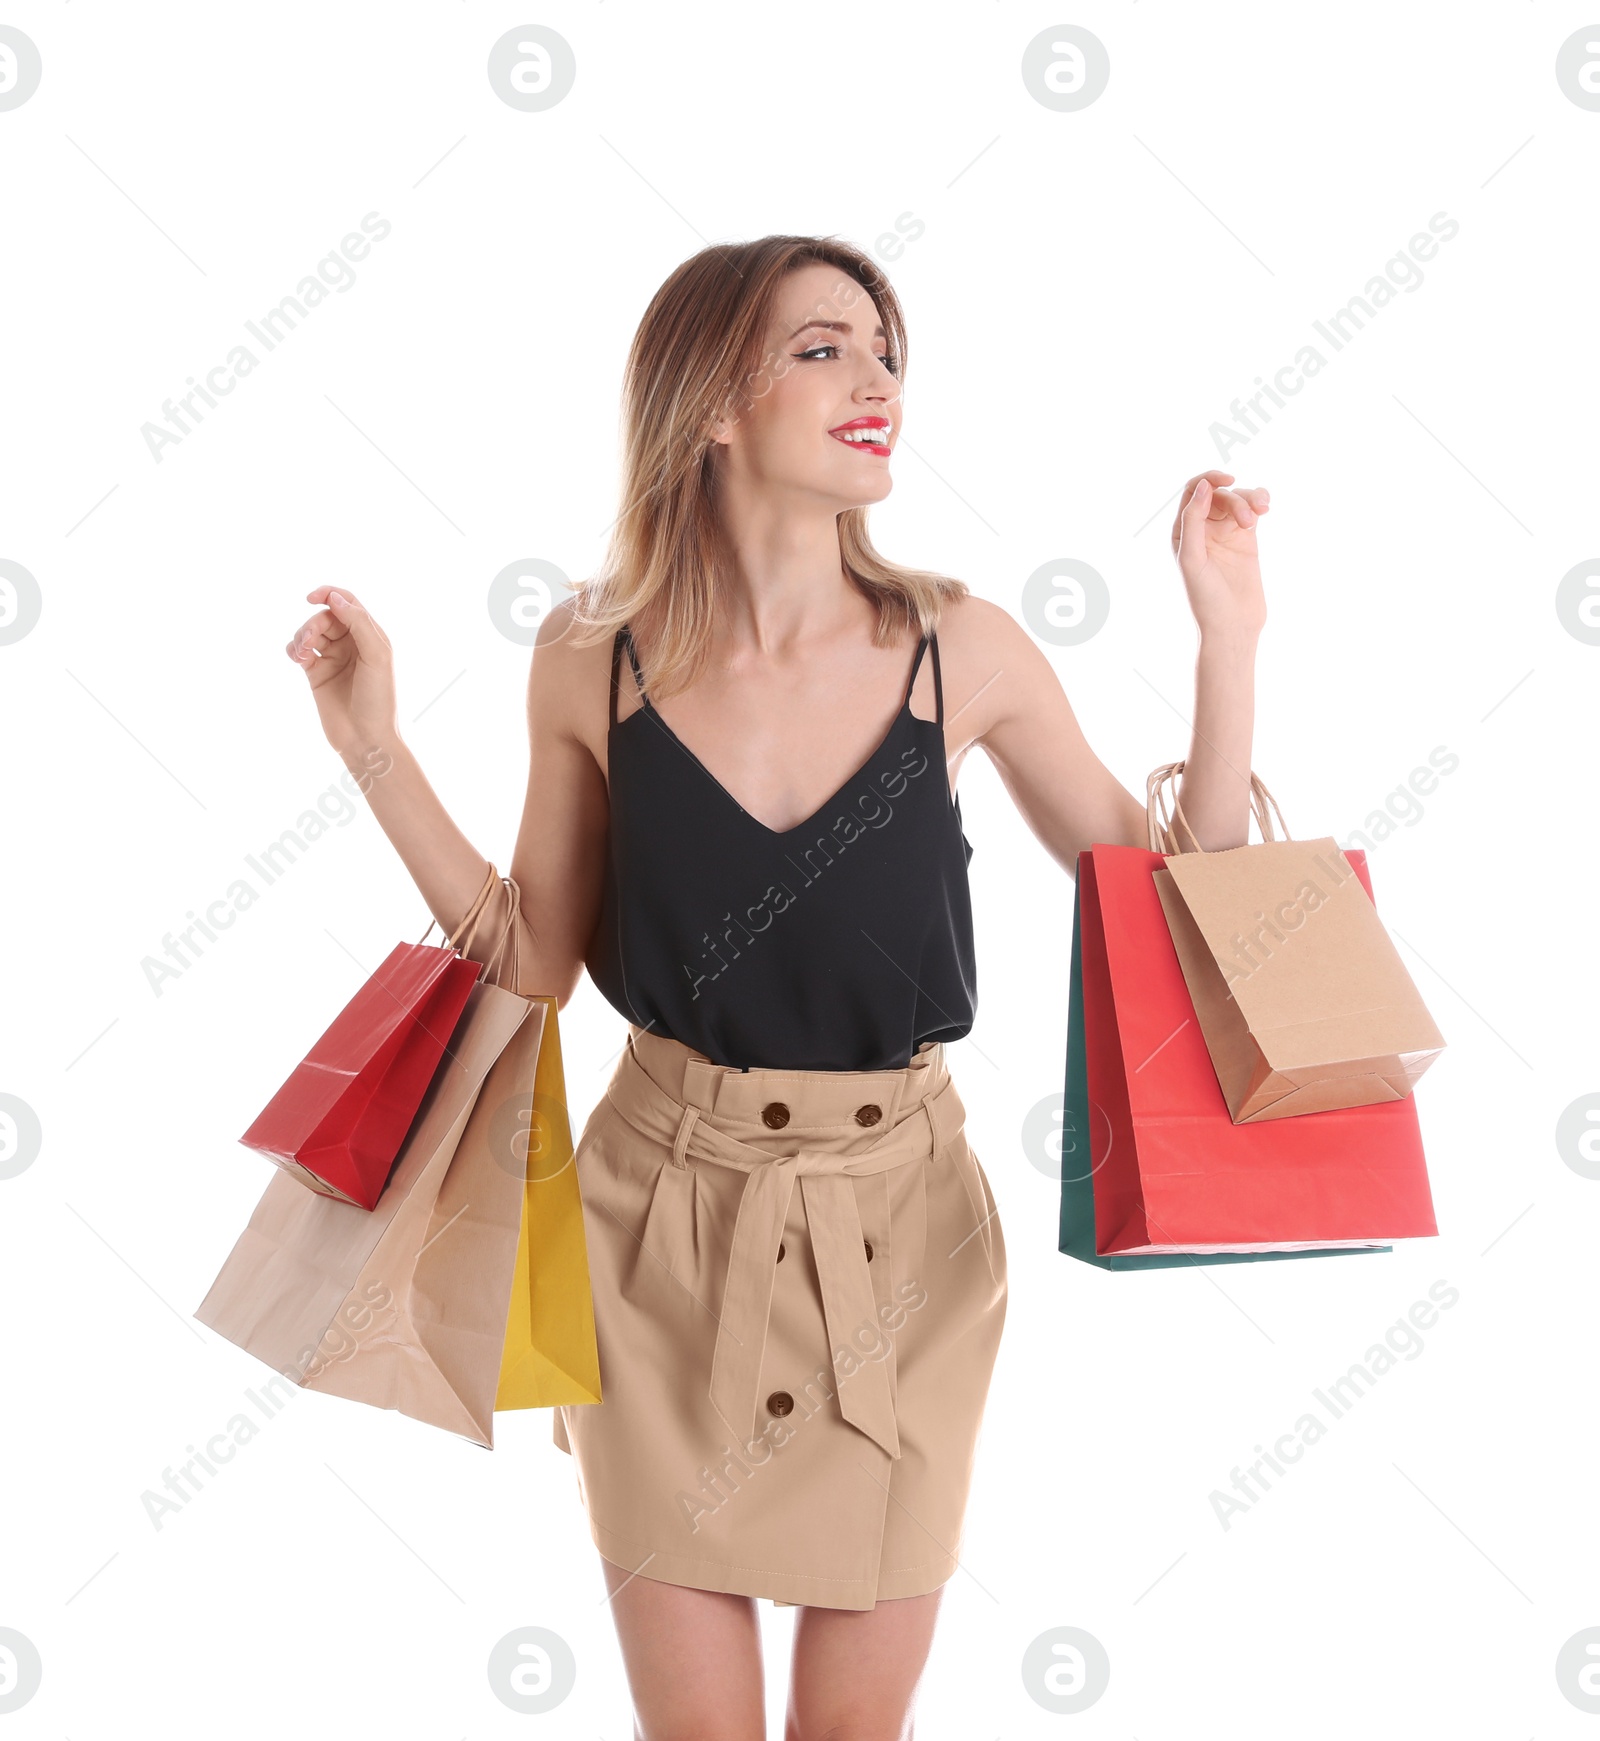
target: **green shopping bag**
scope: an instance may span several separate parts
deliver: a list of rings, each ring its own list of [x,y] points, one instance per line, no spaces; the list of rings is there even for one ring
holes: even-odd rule
[[[1100,1255],[1096,1249],[1096,1226],[1093,1187],[1093,1137],[1088,1080],[1081,953],[1081,902],[1075,893],[1070,976],[1068,1040],[1061,1146],[1061,1194],[1058,1248],[1063,1254],[1107,1270],[1148,1269],[1300,1258],[1353,1256],[1376,1251],[1393,1251],[1391,1246],[1359,1248],[1193,1254]]]

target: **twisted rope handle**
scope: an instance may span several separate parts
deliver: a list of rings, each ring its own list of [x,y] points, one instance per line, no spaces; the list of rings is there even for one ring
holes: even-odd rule
[[[513,989],[520,983],[520,963],[515,921],[520,909],[520,888],[514,877],[501,878],[491,862],[483,885],[466,914],[446,939],[447,946],[458,949],[464,956],[469,953],[492,890],[499,884],[508,890],[509,900],[507,920],[492,954],[480,968],[479,980],[488,977],[498,986],[501,982],[496,967],[510,940],[511,985]],[[425,943],[437,920],[432,920],[418,943]]]
[[[502,948],[506,937],[510,938],[510,985],[504,988],[521,995],[519,989],[521,982],[519,950],[516,921],[520,910],[520,887],[515,879],[509,876],[504,879],[509,895],[508,919],[506,932],[501,941]],[[493,959],[497,959],[500,951],[498,946]]]
[[[518,967],[516,922],[520,906],[520,889],[514,878],[499,878],[496,872],[496,879],[504,884],[509,896],[506,922],[495,948],[484,965],[480,975],[503,989],[515,989],[518,982]],[[510,942],[509,958],[512,977],[510,987],[503,985],[497,965]]]
[[[1177,794],[1177,779],[1187,764],[1183,760],[1156,767],[1148,777],[1146,806],[1149,849],[1169,855],[1187,851],[1204,851],[1181,809]],[[1251,806],[1264,842],[1276,840],[1267,806],[1276,814],[1284,839],[1292,839],[1276,800],[1253,770],[1251,776]],[[1176,829],[1179,823],[1193,845],[1186,847],[1179,844]],[[1171,814],[1166,809],[1168,780],[1172,781]]]
[[[494,866],[489,863],[485,882],[466,913],[453,931],[446,936],[447,947],[469,948],[485,903],[496,879]],[[436,919],[430,919],[430,923],[419,940],[419,945],[426,942],[435,925],[439,923]],[[470,924],[471,928],[463,942],[456,943],[460,933]]]

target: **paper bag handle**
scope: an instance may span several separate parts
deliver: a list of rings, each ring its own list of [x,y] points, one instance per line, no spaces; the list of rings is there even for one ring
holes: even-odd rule
[[[521,995],[519,990],[521,981],[518,937],[515,920],[520,910],[520,887],[514,878],[508,877],[503,880],[509,892],[509,921],[506,934],[510,940],[510,984],[508,989]],[[491,961],[497,959],[505,941],[504,936]],[[495,983],[499,984],[498,976]]]
[[[1170,854],[1203,850],[1183,813],[1177,795],[1177,779],[1187,764],[1183,760],[1156,767],[1147,780],[1147,825],[1150,850]],[[1265,843],[1276,839],[1267,805],[1275,812],[1285,840],[1292,839],[1275,798],[1252,769],[1251,777],[1251,806]],[[1192,846],[1186,847],[1179,843],[1175,827],[1180,823]],[[1166,782],[1172,781],[1171,814],[1166,809]]]
[[[496,966],[509,938],[511,946],[510,962],[513,988],[520,982],[520,965],[515,921],[520,908],[520,889],[514,877],[501,878],[490,861],[484,884],[468,911],[446,939],[446,944],[466,955],[470,950],[492,889],[499,883],[506,887],[510,896],[507,921],[494,950],[486,962],[481,965],[479,977],[492,976],[495,985],[500,984]],[[432,920],[419,942],[424,944],[438,920]]]
[[[469,947],[487,898],[496,881],[495,867],[490,862],[484,883],[467,912],[455,928],[445,939],[446,946],[464,949]],[[429,924],[419,941],[419,946],[425,942],[438,921],[431,918]],[[458,944],[456,940],[470,924],[472,928],[464,941]]]

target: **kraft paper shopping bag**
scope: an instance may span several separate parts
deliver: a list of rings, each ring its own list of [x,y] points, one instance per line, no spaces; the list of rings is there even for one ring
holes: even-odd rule
[[[1172,824],[1158,822],[1155,805],[1164,781],[1182,772],[1181,761],[1154,770],[1146,792],[1151,848],[1167,855],[1153,880],[1224,1097],[1235,1123],[1282,1118],[1405,1098],[1446,1044],[1377,913],[1367,887],[1332,837],[1275,839],[1267,806],[1276,802],[1252,773],[1252,800],[1263,841],[1221,851],[1200,851],[1174,796]]]
[[[299,1385],[330,1390],[380,1318],[386,1330],[409,1320],[412,1280],[450,1168],[491,1071],[531,1014],[529,1001],[488,983],[475,985],[448,1056],[434,1078],[383,1192],[372,1211],[308,1190],[286,1173],[275,1174],[194,1316]]]
[[[367,1320],[321,1351],[305,1375],[304,1386],[405,1414],[492,1448],[495,1399],[502,1362],[524,1202],[527,1159],[526,1109],[532,1098],[546,1009],[539,999],[516,997],[523,1017],[485,1076],[459,1134],[425,1222],[418,1218],[408,1225],[406,1239],[375,1248],[356,1280],[354,1292],[361,1299],[383,1298]],[[515,994],[487,987],[499,999]]]

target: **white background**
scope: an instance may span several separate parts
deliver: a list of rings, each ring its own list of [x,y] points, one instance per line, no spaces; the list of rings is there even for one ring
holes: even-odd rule
[[[1441,1233],[1379,1257],[1108,1276],[1056,1253],[1057,1187],[1021,1130],[1063,1079],[1072,883],[1027,832],[982,756],[961,778],[979,934],[980,1020],[950,1055],[1008,1238],[1013,1294],[961,1550],[919,1706],[922,1740],[1060,1733],[1022,1682],[1023,1651],[1051,1627],[1083,1627],[1110,1652],[1110,1690],[1072,1729],[1087,1737],[1582,1736],[1595,1728],[1557,1688],[1557,1650],[1599,1619],[1593,1382],[1600,1185],[1562,1162],[1555,1121],[1596,1084],[1593,703],[1600,656],[1557,617],[1560,577],[1597,553],[1594,310],[1600,118],[1557,86],[1556,50],[1595,10],[1551,4],[1187,8],[1169,4],[800,7],[579,5],[116,6],[80,0],[7,9],[44,58],[38,93],[0,119],[5,341],[1,556],[27,567],[44,595],[39,626],[0,653],[8,930],[0,1082],[43,1121],[41,1158],[0,1187],[7,1414],[0,1617],[42,1652],[45,1682],[7,1736],[121,1735],[132,1711],[169,1734],[628,1737],[631,1719],[596,1553],[547,1413],[500,1416],[494,1454],[395,1415],[301,1393],[159,1531],[140,1496],[238,1412],[266,1369],[190,1318],[268,1177],[236,1138],[330,1015],[428,912],[368,811],[351,812],[159,997],[141,965],[320,797],[336,812],[341,773],[283,645],[327,580],[365,597],[397,647],[404,731],[455,818],[504,870],[523,798],[526,653],[489,620],[489,579],[525,555],[588,574],[614,511],[619,370],[634,327],[661,278],[699,246],[780,231],[836,233],[883,254],[911,322],[906,439],[873,535],[888,554],[954,574],[1015,612],[1028,574],[1060,556],[1092,563],[1112,590],[1106,628],[1051,655],[1093,746],[1129,789],[1187,749],[1196,635],[1165,535],[1182,480],[1220,460],[1210,429],[1444,211],[1460,232],[1227,466],[1274,496],[1260,535],[1268,598],[1254,760],[1296,834],[1350,838],[1442,744],[1460,764],[1369,857],[1376,899],[1449,1045],[1417,1090]],[[373,211],[393,233],[198,429],[154,461],[140,431]],[[1223,1529],[1209,1500],[1443,1277],[1460,1300],[1258,1505]],[[578,1686],[559,1713],[530,1723],[495,1700],[484,1667],[496,1639],[530,1623],[560,1630],[578,1656]],[[573,45],[576,86],[547,113],[507,107],[485,76],[490,44],[533,17]],[[1075,114],[1035,102],[1019,70],[1029,40],[1068,19],[1106,44],[1110,86]],[[602,1092],[624,1025],[586,981],[561,1019],[575,1126]],[[762,1605],[775,1712],[793,1613]],[[921,233],[885,250],[903,213]]]

